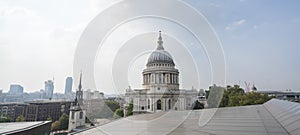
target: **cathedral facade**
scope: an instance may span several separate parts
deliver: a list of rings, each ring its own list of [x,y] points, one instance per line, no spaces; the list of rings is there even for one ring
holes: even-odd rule
[[[157,44],[157,48],[150,55],[147,62],[146,67],[143,71],[142,74],[143,89],[132,89],[130,88],[126,89],[125,98],[127,103],[133,102],[133,112],[136,113],[155,112],[159,111],[180,110],[187,110],[192,109],[193,104],[197,99],[197,95],[198,93],[196,89],[188,90],[179,89],[180,82],[179,81],[179,72],[177,68],[176,70],[175,64],[173,60],[171,55],[164,49],[163,44],[162,36],[160,30]]]

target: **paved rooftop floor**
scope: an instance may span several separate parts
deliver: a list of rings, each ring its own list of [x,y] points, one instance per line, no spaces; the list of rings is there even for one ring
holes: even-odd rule
[[[300,125],[296,126],[296,129],[293,129],[294,132],[290,132],[285,128],[273,112],[270,112],[270,108],[279,108],[270,104],[264,105],[258,105],[237,107],[233,107],[213,109],[186,111],[173,111],[150,114],[137,115],[117,120],[113,122],[77,133],[79,135],[93,134],[94,135],[101,135],[105,134],[120,135],[144,134],[149,135],[167,134],[174,135],[207,135],[211,134],[230,135],[279,135],[300,134],[300,132],[295,132],[299,130]],[[296,120],[296,124],[300,121],[300,113],[296,112],[292,115]],[[300,111],[300,104],[296,103],[293,103],[294,108],[296,105]],[[276,101],[268,101],[272,103]],[[295,121],[291,121],[293,125]]]

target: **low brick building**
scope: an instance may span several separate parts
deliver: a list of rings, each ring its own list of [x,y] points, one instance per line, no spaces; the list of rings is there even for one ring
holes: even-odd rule
[[[54,121],[58,120],[61,115],[65,113],[69,115],[70,107],[74,101],[58,101],[54,100],[52,101],[46,100],[48,101],[34,101],[22,103],[1,103],[0,106],[0,110],[2,117],[7,117],[12,119],[12,121],[15,121],[18,116],[24,116],[25,120],[28,121],[44,121],[50,118]]]

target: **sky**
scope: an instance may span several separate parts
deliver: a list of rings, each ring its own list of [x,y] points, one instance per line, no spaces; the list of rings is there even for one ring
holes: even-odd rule
[[[183,0],[188,4],[194,8],[204,16],[213,28],[221,43],[225,57],[226,67],[226,84],[240,84],[244,88],[244,81],[255,84],[259,90],[280,90],[291,89],[295,91],[300,91],[299,75],[300,61],[300,44],[300,12],[298,6],[300,2],[296,0],[229,0],[225,2],[221,0]],[[0,89],[7,92],[10,84],[21,84],[27,93],[39,90],[44,87],[44,81],[54,78],[55,92],[64,92],[65,79],[69,76],[75,77],[74,86],[77,86],[79,73],[73,75],[73,67],[74,57],[78,42],[84,30],[88,25],[97,15],[117,2],[116,0],[90,0],[84,1],[76,0],[38,1],[30,0],[26,1],[18,0],[0,0]],[[197,52],[187,53],[178,51],[184,42],[175,38],[168,34],[173,29],[170,22],[163,35],[165,42],[165,48],[170,52],[182,75],[181,81],[182,83],[181,88],[189,89],[191,87],[207,89],[212,83],[209,71],[209,62],[205,54],[205,50],[201,49]],[[126,86],[130,85],[135,88],[140,88],[140,79],[141,71],[144,69],[149,52],[144,54],[136,60],[131,61],[128,71],[128,83],[124,82],[117,88],[121,90]],[[131,48],[135,48],[142,43],[149,50],[153,50],[156,46],[157,34],[153,32],[136,36],[128,37],[122,45]],[[105,68],[101,70],[101,58],[95,60],[95,80],[97,83],[97,87],[91,89],[97,89],[106,93],[113,93],[114,87],[107,85],[110,79],[104,79],[110,74],[104,75],[100,72],[106,72]],[[198,57],[200,67],[186,66],[190,63],[183,63],[189,59],[189,55]],[[150,29],[149,24],[157,24],[166,22],[151,20],[143,20],[135,22]],[[117,39],[122,33],[122,27],[116,33],[112,33],[106,44]],[[123,30],[123,34],[127,32],[137,31],[134,24],[127,24]],[[89,89],[89,77],[82,80],[84,89]],[[200,78],[187,71],[199,70]],[[121,51],[126,52],[129,50],[120,48]],[[116,56],[123,55],[120,51]],[[174,29],[181,29],[174,25]],[[150,31],[157,31],[156,28]],[[179,10],[177,14],[181,14]]]

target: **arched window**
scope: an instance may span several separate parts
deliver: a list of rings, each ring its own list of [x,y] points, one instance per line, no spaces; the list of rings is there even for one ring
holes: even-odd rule
[[[168,104],[169,110],[171,110],[171,99],[169,99]]]
[[[147,108],[150,109],[150,99],[148,99],[148,104]]]
[[[161,101],[160,98],[157,102],[157,110],[161,110]]]
[[[83,117],[83,112],[80,112],[80,116],[79,119],[82,119]]]

